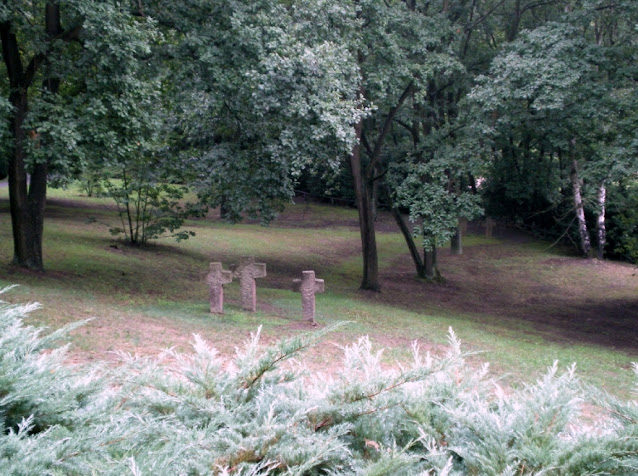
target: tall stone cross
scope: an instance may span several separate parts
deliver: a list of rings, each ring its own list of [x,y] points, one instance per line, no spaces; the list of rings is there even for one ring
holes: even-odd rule
[[[294,291],[301,292],[302,301],[303,317],[304,319],[309,321],[314,326],[316,326],[315,315],[315,294],[324,292],[324,279],[315,279],[315,271],[302,271],[303,279],[293,279],[293,285]]]
[[[266,263],[255,263],[254,257],[241,257],[238,265],[232,265],[233,277],[239,278],[240,284],[240,291],[242,304],[242,308],[252,312],[256,312],[256,286],[255,279],[265,277],[266,275]]]
[[[223,302],[224,300],[223,285],[232,282],[232,271],[222,271],[222,264],[218,262],[210,262],[210,271],[206,278],[206,280],[209,286],[209,298],[211,313],[223,314]]]

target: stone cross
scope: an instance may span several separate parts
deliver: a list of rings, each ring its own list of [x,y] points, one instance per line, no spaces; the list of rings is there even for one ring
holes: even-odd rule
[[[209,298],[211,313],[223,314],[223,285],[232,282],[232,271],[222,271],[222,264],[218,262],[210,262],[210,271],[206,278],[206,280],[209,286]]]
[[[254,257],[241,257],[238,265],[232,265],[233,277],[239,278],[240,284],[240,288],[242,308],[252,312],[256,312],[256,286],[255,279],[265,277],[266,275],[266,263],[255,263]]]
[[[303,271],[303,278],[293,280],[293,287],[295,292],[301,292],[302,301],[303,317],[306,320],[310,321],[313,326],[316,326],[315,315],[315,293],[324,293],[324,279],[315,279],[315,271]]]

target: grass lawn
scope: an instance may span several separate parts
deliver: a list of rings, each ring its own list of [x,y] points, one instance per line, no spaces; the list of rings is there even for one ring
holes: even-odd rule
[[[638,360],[638,279],[635,267],[621,263],[583,260],[509,230],[498,229],[494,238],[484,238],[476,226],[464,241],[464,255],[452,256],[446,248],[440,250],[440,268],[445,281],[431,284],[415,278],[408,251],[390,216],[382,213],[377,224],[382,293],[358,291],[361,262],[356,210],[304,203],[292,206],[268,228],[249,223],[230,225],[220,221],[214,211],[208,218],[190,221],[187,228],[197,232],[195,237],[180,243],[162,239],[146,248],[129,247],[111,236],[108,229],[119,222],[110,200],[82,197],[78,187],[66,191],[50,190],[45,221],[44,256],[47,271],[43,275],[11,267],[12,247],[7,188],[0,188],[0,285],[20,284],[3,298],[11,302],[39,301],[44,307],[29,318],[32,323],[54,328],[73,321],[91,319],[72,334],[73,358],[78,361],[114,359],[114,351],[155,353],[166,347],[187,349],[193,333],[199,333],[227,355],[261,325],[265,342],[314,329],[301,320],[300,294],[292,292],[292,282],[303,270],[312,269],[326,282],[326,293],[317,296],[317,319],[322,326],[349,321],[308,353],[310,367],[329,370],[341,355],[340,347],[367,333],[385,352],[387,363],[408,357],[411,343],[416,340],[423,349],[438,351],[445,345],[449,326],[453,328],[468,350],[480,352],[471,358],[477,365],[487,360],[509,385],[531,381],[556,359],[565,367],[575,362],[583,380],[628,398],[635,384],[630,362]],[[205,280],[209,261],[221,261],[225,268],[247,254],[267,264],[268,277],[258,280],[258,310],[255,314],[241,311],[238,282],[226,286],[224,316],[210,315]]]

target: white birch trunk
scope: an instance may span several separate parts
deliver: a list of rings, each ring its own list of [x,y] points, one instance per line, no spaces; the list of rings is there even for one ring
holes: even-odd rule
[[[598,205],[598,213],[596,226],[597,242],[597,258],[601,260],[604,258],[604,251],[606,243],[605,209],[606,205],[606,187],[604,179],[599,186],[597,197]]]
[[[582,253],[585,257],[589,257],[591,252],[591,244],[585,218],[584,209],[582,201],[581,188],[582,184],[578,174],[578,163],[576,159],[572,159],[572,166],[571,175],[573,194],[574,206],[577,219],[580,238],[580,245]]]

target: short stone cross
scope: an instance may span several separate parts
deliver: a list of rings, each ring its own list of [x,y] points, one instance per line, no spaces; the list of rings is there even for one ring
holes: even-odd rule
[[[210,271],[206,278],[209,288],[209,298],[211,313],[223,314],[223,302],[224,300],[223,285],[232,282],[232,271],[222,271],[222,264],[218,262],[210,262]]]
[[[256,312],[256,286],[255,279],[265,277],[266,275],[266,263],[255,263],[254,257],[241,257],[238,265],[232,265],[233,277],[239,278],[240,284],[240,288],[242,308],[252,312]]]
[[[303,278],[293,280],[293,287],[295,292],[301,292],[302,301],[303,317],[304,319],[309,321],[314,326],[316,325],[315,316],[315,294],[324,292],[324,279],[315,279],[315,271],[303,271]]]

